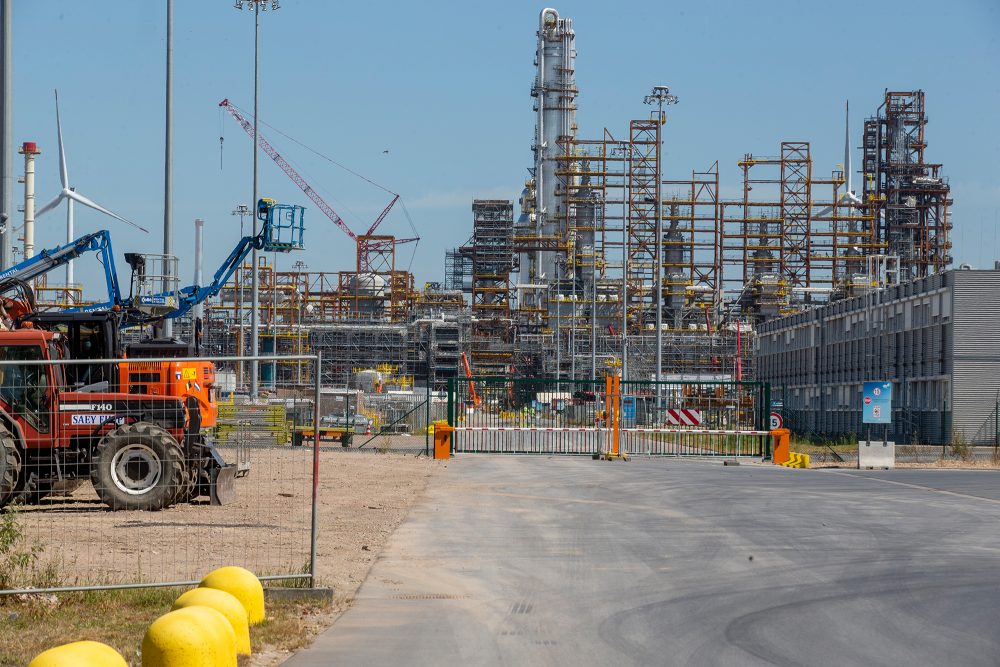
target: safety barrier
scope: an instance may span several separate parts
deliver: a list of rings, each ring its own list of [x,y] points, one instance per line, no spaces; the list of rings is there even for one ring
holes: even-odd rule
[[[772,444],[766,425],[769,388],[767,384],[723,381],[624,382],[611,375],[602,381],[486,377],[449,380],[448,415],[453,431],[451,439],[453,452],[599,455],[606,453],[632,455],[696,456],[747,456],[769,458]]]
[[[806,469],[810,467],[810,459],[809,455],[800,453],[790,452],[788,460],[779,464],[785,467],[791,468]]]
[[[250,627],[263,622],[265,616],[263,588],[259,579],[243,568],[228,566],[213,571],[203,578],[199,586],[180,595],[170,609],[151,623],[142,639],[141,658],[143,667],[236,667],[240,658],[251,656]],[[27,667],[124,667],[128,664],[114,648],[96,641],[78,641],[48,649],[34,658]]]

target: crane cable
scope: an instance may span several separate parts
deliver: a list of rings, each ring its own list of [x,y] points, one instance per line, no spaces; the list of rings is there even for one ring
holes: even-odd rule
[[[398,194],[367,177],[353,170],[345,165],[301,142],[265,121],[261,120],[258,122],[283,137],[323,159],[337,166],[351,174],[384,191],[394,196]]]

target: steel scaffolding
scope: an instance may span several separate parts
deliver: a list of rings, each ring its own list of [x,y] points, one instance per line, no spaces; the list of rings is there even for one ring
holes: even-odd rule
[[[909,92],[886,91],[884,100],[876,116],[865,121],[863,143],[863,190],[867,207],[877,218],[877,233],[879,241],[885,244],[888,254],[898,256],[902,273],[907,281],[942,271],[952,262],[949,234],[952,228],[949,218],[950,186],[941,174],[942,165],[925,162],[926,130],[925,93],[919,90]]]

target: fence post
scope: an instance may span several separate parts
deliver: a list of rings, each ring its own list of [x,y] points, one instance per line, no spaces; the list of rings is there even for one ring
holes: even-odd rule
[[[454,409],[455,377],[448,377],[447,391],[448,395],[447,400],[447,415],[448,425],[452,427],[456,425]],[[453,432],[450,442],[450,451],[454,453],[455,440],[455,436]]]
[[[430,366],[428,362],[427,370],[426,383],[425,412],[425,456],[429,455],[430,422],[431,412],[430,406],[431,394],[431,381]]]
[[[314,391],[313,430],[314,435],[313,452],[313,474],[311,520],[311,538],[309,572],[310,576],[310,584],[314,589],[316,585],[316,565],[318,534],[318,493],[319,471],[320,437],[321,364],[322,356],[322,351],[317,351],[314,362],[315,366],[314,371],[315,378]]]

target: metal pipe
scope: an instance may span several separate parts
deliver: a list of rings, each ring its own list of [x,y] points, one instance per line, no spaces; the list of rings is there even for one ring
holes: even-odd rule
[[[592,290],[591,321],[591,376],[590,378],[592,382],[596,380],[596,332],[597,310],[597,294],[596,239],[596,228],[595,233],[592,243]],[[602,231],[604,228],[604,222],[605,218],[604,213],[605,207],[602,205],[601,209],[602,213]]]
[[[537,54],[538,71],[536,88],[537,104],[537,130],[535,157],[535,218],[536,236],[542,237],[544,211],[543,190],[544,176],[543,172],[544,150],[545,66],[545,17],[547,13],[552,13],[558,21],[558,13],[555,9],[545,8],[541,11],[539,18],[539,24]],[[529,271],[529,279],[534,280],[540,276],[542,251],[535,251],[535,276],[531,276]],[[546,304],[547,310],[550,304]]]
[[[258,187],[258,156],[259,82],[259,23],[260,3],[254,3],[254,115],[253,168],[253,179],[251,208],[252,214],[252,226],[254,238],[259,235],[259,223],[257,215]],[[259,351],[259,286],[258,251],[255,245],[251,255],[252,266],[251,283],[251,356],[256,356]],[[259,387],[259,364],[253,360],[251,367],[250,400],[257,399]]]
[[[628,265],[628,228],[629,224],[628,205],[630,190],[630,173],[632,166],[632,156],[631,145],[622,142],[623,157],[627,156],[627,165],[624,161],[625,169],[622,188],[623,192],[622,235],[623,241],[622,246],[623,250],[622,271],[623,280],[622,289],[622,347],[621,351],[622,373],[622,378],[627,380],[627,332],[628,302],[627,287]]]
[[[311,512],[311,539],[309,572],[311,585],[315,587],[316,579],[316,569],[318,534],[318,497],[319,477],[320,427],[321,371],[322,352],[318,350],[315,357],[314,378],[314,400],[313,423],[314,438],[313,457],[312,503]]]
[[[168,256],[172,255],[172,95],[173,71],[173,44],[172,40],[173,20],[173,0],[167,0],[166,69],[165,122],[164,205],[163,246],[163,254]],[[164,275],[162,288],[164,292],[174,287],[171,280],[172,262],[164,261]],[[172,319],[165,319],[162,326],[163,336],[167,338],[172,338]]]
[[[33,588],[0,590],[0,596],[45,594],[54,593],[82,592],[158,588],[189,586],[197,586],[201,582],[194,580],[186,580],[182,581],[171,581],[159,583],[111,584],[41,588]],[[310,574],[292,574],[290,575],[261,575],[256,577],[261,581],[279,581],[310,578]]]
[[[201,219],[195,219],[195,234],[194,257],[195,268],[194,279],[194,284],[201,288],[203,279],[203,233],[204,221]],[[194,316],[199,319],[203,317],[204,313],[204,304],[200,303],[195,306],[194,312]]]
[[[0,94],[0,153],[0,213],[7,215],[6,228],[0,232],[0,268],[6,269],[12,265],[12,241],[14,225],[13,212],[13,188],[14,182],[12,157],[13,147],[12,143],[13,129],[12,119],[13,103],[12,22],[12,0],[2,0],[0,7],[0,57],[2,63],[0,67]]]

